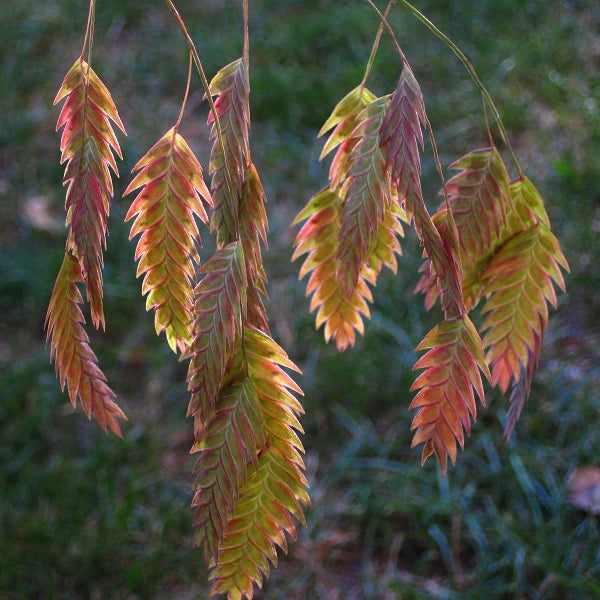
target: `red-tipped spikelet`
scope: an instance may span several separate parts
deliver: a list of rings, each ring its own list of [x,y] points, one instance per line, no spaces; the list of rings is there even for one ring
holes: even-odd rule
[[[240,203],[239,215],[240,241],[244,249],[248,282],[247,295],[247,320],[265,333],[269,333],[268,318],[263,300],[267,295],[266,287],[267,279],[263,264],[261,244],[267,245],[267,235],[268,223],[265,208],[266,197],[257,170],[252,162],[246,172]]]
[[[375,284],[376,274],[369,266],[365,268],[351,297],[347,296],[346,291],[337,278],[339,261],[336,256],[340,225],[341,199],[336,191],[326,187],[311,199],[305,209],[297,215],[294,225],[306,219],[294,242],[295,248],[292,260],[307,254],[299,273],[300,279],[310,273],[310,277],[306,289],[306,295],[312,295],[310,306],[311,312],[317,309],[316,322],[317,329],[325,323],[324,333],[326,342],[333,338],[339,352],[355,344],[356,331],[362,334],[364,330],[363,318],[370,318],[368,303],[372,301],[372,295],[367,283]]]
[[[482,328],[485,332],[484,345],[488,348],[487,357],[492,373],[491,383],[498,386],[505,394],[511,381],[518,382],[522,375],[522,368],[526,369],[531,360],[537,361],[541,340],[548,321],[547,301],[556,309],[557,303],[553,282],[564,291],[565,287],[560,267],[567,268],[567,262],[554,235],[542,224],[538,224],[513,236],[494,257],[484,275],[487,284],[483,292],[489,297],[481,311],[486,315]]]
[[[67,250],[79,259],[94,326],[104,328],[102,271],[103,265],[103,249],[106,245],[107,221],[110,200],[113,194],[113,186],[109,167],[118,175],[114,154],[122,158],[118,142],[111,125],[111,121],[125,132],[110,93],[95,73],[83,59],[78,58],[67,74],[55,99],[55,104],[65,99],[57,124],[57,130],[64,127],[61,138],[61,164],[67,162],[63,182],[68,185],[65,205],[69,229]]]
[[[422,201],[422,195],[420,179],[421,167],[419,145],[423,148],[423,136],[421,127],[427,122],[422,92],[411,70],[406,65],[402,71],[397,87],[393,94],[384,120],[381,127],[380,142],[385,158],[385,168],[389,169],[391,178],[398,190],[399,198],[405,199],[407,213],[411,218]]]
[[[410,428],[416,430],[412,443],[413,447],[423,443],[422,464],[434,452],[439,462],[441,471],[445,475],[448,454],[454,464],[457,454],[456,441],[464,448],[464,432],[470,433],[471,419],[476,419],[475,391],[485,406],[485,399],[480,371],[489,379],[490,375],[484,356],[480,337],[468,316],[443,321],[430,331],[419,345],[416,350],[429,349],[415,364],[414,369],[425,369],[418,377],[410,390],[419,390],[409,408],[418,410]]]
[[[213,416],[191,450],[199,453],[195,468],[196,478],[194,486],[195,494],[191,504],[194,509],[194,525],[196,529],[195,543],[203,549],[207,563],[211,563],[217,555],[219,546],[222,542],[227,523],[239,498],[239,490],[247,481],[248,471],[251,466],[257,468],[257,451],[265,446],[260,406],[255,387],[250,380],[246,378],[223,389],[219,396],[218,405]]]
[[[442,302],[442,308],[446,317],[456,317],[462,315],[464,311],[461,288],[459,258],[457,252],[454,229],[449,228],[446,235],[442,237],[432,221],[424,201],[420,178],[421,168],[419,145],[423,145],[422,128],[427,122],[422,92],[410,68],[405,64],[381,128],[380,143],[385,159],[386,169],[390,169],[391,183],[396,188],[409,218],[413,218],[416,232],[432,265],[431,274],[437,278]]]
[[[300,394],[301,390],[285,372],[282,367],[298,371],[282,349],[267,335],[248,324],[244,330],[244,346],[247,359],[248,379],[258,398],[265,444],[257,449],[255,465],[249,466],[246,481],[240,480],[239,498],[230,517],[222,540],[212,561],[210,579],[212,583],[211,594],[227,593],[228,599],[252,598],[254,584],[261,586],[263,577],[269,573],[270,564],[277,565],[277,547],[287,552],[286,533],[294,539],[296,535],[294,519],[304,523],[303,507],[310,504],[302,457],[303,447],[295,431],[303,431],[296,417],[303,411],[292,392]]]
[[[212,419],[214,410],[229,367],[239,349],[247,303],[246,296],[247,280],[243,250],[240,243],[235,242],[222,248],[198,270],[199,282],[194,291],[195,302],[194,307],[193,338],[187,382],[191,396],[188,409],[188,416],[194,416],[196,438]]]
[[[350,136],[357,139],[348,158],[346,175],[339,192],[344,199],[338,245],[336,254],[339,261],[338,279],[343,285],[348,297],[352,297],[358,283],[361,272],[368,261],[385,215],[392,203],[392,189],[389,171],[385,169],[384,156],[380,148],[379,132],[389,104],[389,97],[383,97],[370,103],[358,116],[359,125]]]
[[[239,236],[239,204],[248,167],[250,166],[250,155],[248,131],[250,125],[248,68],[245,58],[240,58],[221,69],[212,80],[209,87],[211,95],[215,97],[214,103],[220,126],[221,141],[219,137],[218,128],[211,111],[208,121],[212,125],[210,134],[213,144],[210,160],[211,188],[215,208],[211,221],[211,230],[216,232],[219,246],[234,242]]]
[[[193,309],[193,282],[195,278],[195,266],[200,263],[198,248],[202,244],[194,215],[205,224],[209,222],[203,203],[212,205],[210,194],[202,178],[202,167],[185,141],[173,127],[135,164],[133,171],[139,171],[125,191],[124,196],[141,187],[140,191],[128,211],[125,220],[136,218],[131,228],[130,239],[141,233],[134,256],[138,261],[137,276],[144,275],[141,294],[148,294],[145,308],[155,310],[155,326],[157,335],[164,331],[172,351],[184,352],[191,342],[191,325]]]
[[[89,344],[89,339],[83,327],[85,321],[79,305],[83,300],[76,284],[83,283],[80,261],[70,253],[66,253],[54,287],[46,317],[47,340],[50,339],[51,354],[62,389],[67,384],[70,400],[75,408],[78,397],[85,413],[91,420],[92,414],[105,432],[109,429],[121,437],[121,432],[118,419],[127,419],[114,400],[115,394],[109,387],[105,376],[98,366],[96,357]]]

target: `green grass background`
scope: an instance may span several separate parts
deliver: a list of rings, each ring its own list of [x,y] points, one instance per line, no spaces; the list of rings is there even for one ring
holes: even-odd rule
[[[303,370],[305,447],[313,504],[307,523],[258,596],[265,599],[600,598],[600,526],[598,518],[567,503],[567,480],[576,467],[600,464],[600,246],[600,7],[595,0],[536,0],[421,0],[415,4],[464,49],[494,97],[520,160],[546,199],[548,212],[572,269],[557,312],[552,314],[531,396],[509,444],[501,437],[508,401],[492,391],[457,465],[442,479],[433,460],[421,469],[419,449],[410,450],[410,389],[415,347],[440,314],[427,314],[413,292],[421,256],[414,235],[407,235],[398,275],[382,275],[365,337],[341,356],[316,333],[296,264],[290,264],[293,216],[325,182],[328,164],[320,164],[317,132],[339,98],[359,83],[379,22],[365,1],[257,0],[251,2],[252,151],[269,198],[270,247],[266,257],[273,333]],[[113,94],[130,136],[121,138],[124,157],[112,207],[105,275],[107,334],[89,332],[100,363],[129,418],[123,440],[107,436],[72,408],[54,376],[44,344],[43,319],[64,246],[62,170],[54,126],[59,110],[51,104],[65,73],[80,51],[87,11],[86,3],[73,0],[3,2],[0,17],[0,599],[204,599],[208,581],[200,552],[191,545],[191,423],[186,418],[185,368],[154,334],[151,314],[145,313],[124,217],[129,200],[120,198],[134,163],[175,121],[185,84],[187,49],[164,3],[141,0],[98,0],[93,65]],[[487,142],[479,94],[456,58],[413,17],[396,6],[390,19],[423,90],[444,165]],[[240,2],[182,0],[178,3],[210,76],[241,53]],[[197,79],[181,130],[205,165],[208,154],[206,108]],[[399,75],[399,60],[385,37],[369,83],[378,95],[392,91]],[[439,185],[428,145],[423,155],[424,187],[430,208],[435,210]]]

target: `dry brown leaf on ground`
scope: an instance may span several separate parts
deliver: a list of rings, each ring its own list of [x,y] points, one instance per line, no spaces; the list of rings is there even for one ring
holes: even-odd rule
[[[568,487],[568,502],[577,507],[593,514],[600,514],[600,467],[592,467],[577,468],[570,477]]]

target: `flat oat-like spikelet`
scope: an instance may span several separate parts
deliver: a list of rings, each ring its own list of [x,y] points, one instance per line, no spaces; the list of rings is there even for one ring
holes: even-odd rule
[[[501,228],[505,225],[510,207],[509,176],[499,153],[495,147],[491,147],[470,152],[450,165],[450,169],[461,169],[445,184],[449,202],[459,235],[459,240],[466,258],[483,254],[500,236]]]
[[[447,319],[430,331],[419,345],[416,350],[429,349],[415,364],[414,369],[425,369],[418,377],[410,390],[419,390],[409,408],[418,410],[410,428],[416,430],[411,447],[424,443],[422,454],[422,464],[434,452],[439,462],[442,475],[446,472],[448,454],[454,465],[457,456],[456,441],[464,448],[464,431],[470,434],[471,418],[476,419],[475,391],[485,406],[485,399],[480,371],[489,379],[489,371],[483,354],[481,340],[474,326],[467,316],[459,318]]]
[[[405,66],[402,71],[398,85],[391,98],[388,110],[382,123],[379,141],[385,156],[385,168],[390,170],[392,179],[398,190],[399,197],[405,200],[407,213],[411,218],[422,201],[422,195],[420,179],[421,165],[418,145],[423,146],[423,136],[421,127],[426,123],[426,115],[422,93],[417,82],[409,68]]]
[[[363,266],[367,263],[375,241],[378,237],[378,230],[392,201],[392,189],[389,172],[385,167],[384,156],[380,148],[379,132],[389,104],[389,97],[383,97],[371,102],[358,117],[360,125],[352,132],[352,137],[358,138],[352,149],[348,161],[346,176],[342,184],[341,193],[344,198],[337,254],[339,262],[338,279],[344,286],[348,297],[352,297],[358,283]]]
[[[428,311],[434,306],[439,297],[439,288],[438,279],[432,265],[432,263],[427,256],[426,250],[423,252],[424,260],[419,269],[419,271],[422,275],[415,289],[415,293],[421,293],[425,295],[425,306]],[[444,231],[448,224],[447,213],[447,209],[443,208],[433,215],[432,220],[441,237],[444,237]],[[462,286],[463,296],[465,296],[465,277],[464,273],[465,265],[461,256],[461,264],[463,275]],[[457,250],[460,254],[460,246]],[[469,306],[465,306],[469,310]]]
[[[509,409],[503,434],[507,439],[512,432],[520,416],[521,412],[530,393],[534,370],[535,369],[541,346],[542,340],[539,336],[533,335],[534,349],[527,352],[527,361],[526,366],[521,366],[521,374],[519,380],[513,383],[509,400]]]
[[[251,464],[257,468],[257,451],[265,445],[259,401],[255,389],[250,380],[245,380],[227,387],[221,391],[215,413],[206,428],[191,450],[199,453],[195,469],[196,477],[194,486],[195,494],[192,503],[194,510],[194,525],[197,529],[195,543],[203,548],[205,559],[210,563],[217,555],[218,544],[222,541],[227,522],[239,497],[239,487],[246,483],[248,470]]]
[[[247,320],[262,331],[269,333],[268,319],[262,298],[267,296],[266,286],[267,279],[262,260],[261,241],[266,247],[268,222],[265,207],[265,194],[257,170],[251,161],[245,177],[240,204],[239,216],[240,234],[240,240],[244,250],[248,283],[247,294]]]
[[[141,187],[140,191],[128,211],[125,220],[136,218],[131,228],[130,239],[141,233],[134,256],[138,261],[137,276],[144,274],[141,294],[148,294],[145,308],[155,310],[155,328],[158,335],[164,330],[172,351],[184,352],[191,342],[191,324],[193,309],[193,286],[195,265],[200,263],[198,252],[201,241],[194,215],[207,225],[208,219],[203,203],[212,205],[211,196],[202,178],[202,167],[185,141],[172,127],[135,165],[133,171],[139,171],[125,191],[124,196]]]
[[[462,275],[462,292],[467,311],[475,306],[481,298],[483,290],[482,276],[493,255],[509,236],[523,227],[513,205],[509,188],[509,175],[500,155],[495,146],[470,152],[453,163],[450,168],[461,170],[447,182],[445,187],[448,201],[456,227]],[[431,261],[427,259],[419,271],[424,273],[415,290],[426,294],[426,308],[431,309],[438,295],[436,278],[432,273],[433,269]],[[449,225],[447,206],[446,203],[433,217],[433,221],[443,238]]]
[[[512,383],[510,406],[505,432],[508,437],[513,428],[530,391],[534,367],[538,359],[548,319],[547,301],[556,307],[556,299],[552,281],[564,291],[564,282],[559,268],[569,269],[557,240],[550,230],[550,225],[541,196],[527,177],[519,178],[505,185],[506,170],[496,149],[488,149],[470,153],[455,163],[465,169],[452,179],[450,202],[453,212],[455,204],[465,209],[457,215],[465,305],[469,311],[483,298],[487,298],[482,313],[487,314],[482,327],[486,332],[483,342],[487,350],[486,359],[491,369],[491,383],[505,393]],[[426,307],[430,309],[439,294],[435,276],[431,274],[431,262],[426,259],[420,270],[424,273],[416,289],[426,294]],[[441,233],[447,225],[447,208],[442,208],[432,219]],[[477,236],[488,236],[488,243],[482,246]],[[490,208],[492,203],[503,207]]]
[[[409,67],[405,64],[396,89],[392,95],[388,110],[381,126],[379,141],[385,160],[385,168],[390,170],[392,184],[397,190],[409,218],[413,218],[416,232],[432,262],[430,273],[436,277],[442,301],[442,307],[447,318],[461,315],[464,311],[460,278],[460,264],[453,231],[448,231],[448,235],[443,238],[431,219],[424,202],[420,177],[421,169],[419,145],[423,146],[422,126],[427,122],[422,92]]]
[[[302,457],[303,448],[295,432],[302,430],[296,416],[303,411],[292,392],[301,393],[300,389],[281,367],[298,370],[285,353],[268,335],[249,325],[245,329],[244,338],[249,378],[258,396],[266,444],[257,453],[257,466],[248,466],[247,481],[239,488],[239,497],[214,561],[210,578],[212,582],[211,595],[223,593],[231,600],[253,597],[253,584],[261,586],[263,577],[269,573],[270,563],[277,565],[277,546],[287,552],[286,533],[295,539],[294,517],[304,524],[302,505],[310,505]]]
[[[408,216],[395,191],[392,189],[391,202],[385,212],[377,230],[377,237],[371,245],[370,251],[368,255],[368,266],[377,276],[384,265],[386,267],[396,275],[398,266],[396,257],[402,255],[402,249],[398,238],[404,236],[403,222],[409,224]]]
[[[250,124],[248,67],[246,61],[243,57],[222,68],[211,81],[209,87],[211,95],[216,97],[214,103],[220,125],[223,144],[223,149],[218,138],[218,130],[211,111],[207,123],[212,124],[210,137],[214,140],[210,158],[211,190],[215,208],[211,221],[211,230],[217,232],[218,245],[223,245],[235,241],[237,237],[239,203],[246,174],[250,161],[248,129]]]
[[[351,135],[360,124],[360,113],[377,97],[364,86],[358,86],[349,93],[337,104],[332,113],[319,132],[318,138],[334,128],[324,146],[320,156],[320,161],[334,149],[338,148],[331,164],[329,174],[330,184],[332,188],[339,186],[347,174],[349,157],[353,147],[358,142],[358,137]]]
[[[370,318],[368,303],[373,299],[368,285],[374,285],[383,265],[395,272],[397,267],[396,255],[402,254],[398,237],[403,235],[401,220],[407,221],[407,217],[387,176],[382,172],[382,157],[378,141],[378,133],[388,98],[377,99],[367,88],[357,87],[340,101],[321,130],[320,135],[334,128],[322,152],[321,159],[334,148],[338,148],[330,169],[330,186],[313,197],[295,219],[293,225],[306,221],[294,241],[295,250],[292,260],[307,254],[300,271],[300,278],[311,272],[306,294],[312,296],[310,308],[311,312],[317,309],[316,328],[325,323],[325,340],[334,339],[339,352],[354,344],[357,331],[362,334],[364,330],[363,318]],[[342,234],[344,247],[339,247]]]
[[[362,334],[364,330],[363,317],[370,318],[368,303],[372,301],[372,295],[367,283],[375,284],[377,273],[367,265],[363,268],[357,286],[349,298],[344,287],[338,280],[339,261],[336,256],[340,224],[341,205],[342,201],[337,191],[330,188],[325,188],[311,199],[307,205],[298,215],[293,224],[306,221],[297,235],[294,243],[295,249],[292,260],[307,254],[299,273],[300,280],[310,272],[306,290],[306,296],[312,295],[310,306],[311,313],[317,309],[316,324],[317,330],[324,322],[325,326],[324,336],[327,342],[331,339],[335,340],[338,351],[342,351],[355,343],[356,330]]]
[[[51,338],[51,358],[55,363],[55,368],[63,389],[66,382],[70,399],[75,408],[78,397],[85,414],[90,418],[94,415],[100,426],[106,433],[109,428],[118,436],[122,436],[118,419],[127,419],[114,400],[115,394],[107,384],[106,378],[98,366],[96,357],[89,344],[89,339],[83,327],[85,321],[79,305],[83,300],[77,287],[77,283],[83,283],[80,262],[72,254],[66,253],[54,287],[46,317],[47,340]]]
[[[118,172],[113,152],[122,158],[118,142],[111,125],[111,121],[125,132],[110,93],[88,64],[79,57],[68,72],[54,101],[55,104],[66,98],[56,125],[57,130],[64,127],[61,138],[61,164],[67,162],[63,182],[68,185],[65,205],[69,230],[67,249],[80,260],[94,327],[104,327],[102,279],[103,249],[106,245],[107,221],[110,200],[113,194],[113,187],[109,166],[118,176]]]
[[[494,257],[484,275],[487,284],[484,291],[488,298],[482,310],[486,317],[482,326],[485,331],[484,344],[487,349],[487,359],[492,371],[491,383],[498,386],[505,393],[511,381],[516,383],[522,378],[522,369],[527,370],[529,363],[537,361],[542,337],[548,321],[547,301],[555,308],[557,300],[552,281],[564,292],[565,288],[560,268],[568,269],[568,265],[556,238],[544,224],[540,223],[517,234],[508,240]]]
[[[245,316],[247,281],[244,254],[240,242],[234,242],[217,251],[213,257],[198,269],[198,277],[202,276],[194,291],[195,302],[194,306],[193,339],[187,379],[191,396],[188,408],[188,416],[194,416],[195,439],[199,439],[200,433],[212,418],[227,369],[241,341],[243,320]]]

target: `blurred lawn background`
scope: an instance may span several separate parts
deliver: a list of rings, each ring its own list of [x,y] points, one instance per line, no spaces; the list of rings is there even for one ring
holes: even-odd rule
[[[253,0],[251,4],[252,151],[269,198],[270,247],[266,257],[273,333],[303,370],[305,447],[313,505],[299,536],[257,597],[266,599],[525,598],[600,598],[600,524],[597,516],[568,504],[568,479],[576,468],[600,463],[600,185],[600,6],[596,0],[456,0],[419,0],[415,4],[463,48],[495,98],[519,158],[545,198],[552,223],[572,268],[551,320],[531,396],[509,444],[501,437],[508,401],[492,391],[458,463],[442,480],[432,459],[422,470],[419,450],[410,450],[410,391],[415,346],[440,316],[424,312],[421,297],[412,297],[421,256],[413,235],[407,236],[397,278],[384,273],[376,290],[372,319],[355,348],[339,356],[315,330],[296,264],[290,264],[293,216],[325,182],[328,165],[317,162],[322,144],[315,135],[339,99],[360,82],[379,21],[367,3],[324,0]],[[206,597],[206,572],[200,552],[191,546],[191,422],[186,419],[186,369],[154,334],[152,314],[145,312],[124,216],[130,200],[120,198],[134,163],[175,121],[185,84],[187,48],[165,5],[157,0],[99,0],[92,64],[111,91],[130,136],[121,140],[124,157],[112,207],[105,275],[106,335],[88,330],[101,364],[128,417],[123,440],[107,436],[71,408],[50,367],[42,329],[46,308],[64,248],[64,194],[52,100],[82,43],[88,4],[77,0],[22,0],[1,5],[0,10],[0,599],[189,599]],[[480,97],[459,61],[411,15],[396,7],[390,20],[421,84],[444,166],[468,151],[486,144]],[[210,76],[241,53],[240,2],[182,0],[178,3]],[[208,154],[206,108],[197,79],[181,130],[205,165]],[[400,63],[385,36],[369,84],[378,95],[394,90]],[[439,184],[428,145],[423,156],[424,186],[430,210],[437,208]]]

